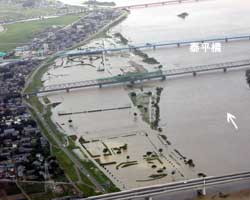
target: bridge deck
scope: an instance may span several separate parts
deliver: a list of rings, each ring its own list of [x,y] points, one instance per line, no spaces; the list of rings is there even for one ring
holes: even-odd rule
[[[145,8],[155,6],[161,6],[177,4],[184,3],[197,2],[208,1],[206,0],[170,0],[168,1],[162,1],[150,3],[138,4],[136,4],[124,6],[115,7],[117,8],[120,9],[128,9]]]
[[[120,84],[133,83],[152,80],[153,79],[165,79],[166,77],[173,76],[182,75],[192,73],[195,75],[198,72],[203,72],[217,70],[222,70],[226,71],[227,69],[234,68],[242,67],[246,66],[250,66],[250,60],[241,60],[239,61],[229,62],[213,64],[209,65],[193,66],[195,67],[181,68],[171,69],[163,71],[159,70],[154,72],[142,73],[133,73],[133,74],[117,76],[100,79],[83,81],[67,83],[60,84],[56,84],[44,87],[40,90],[30,94],[34,94],[52,92],[66,90],[81,88],[88,87],[94,87],[98,86],[101,87],[105,85]]]
[[[114,48],[99,48],[88,50],[90,49],[82,50],[74,50],[66,52],[62,52],[59,56],[69,56],[67,57],[84,55],[96,54],[100,54],[104,52],[112,52],[127,51],[135,49],[155,49],[158,47],[178,46],[185,45],[189,45],[193,43],[215,42],[223,41],[227,42],[229,41],[246,40],[250,40],[250,34],[246,34],[248,35],[229,36],[225,36],[209,38],[200,39],[186,40],[173,41],[163,42],[154,43],[138,44],[128,44],[127,46],[123,46]]]
[[[250,178],[250,172],[242,172],[244,173],[240,173],[220,176],[214,177],[207,177],[194,179],[183,181],[176,182],[157,185],[139,188],[109,194],[99,195],[99,196],[84,198],[87,200],[118,200],[116,199],[123,200],[127,200],[140,198],[151,197],[158,195],[158,194],[169,193],[177,191],[193,190],[194,189],[199,190],[214,187],[212,186],[227,184],[233,182],[248,181]]]

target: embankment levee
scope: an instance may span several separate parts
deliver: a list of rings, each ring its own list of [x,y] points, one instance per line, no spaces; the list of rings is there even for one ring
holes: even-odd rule
[[[41,81],[38,81],[43,77],[41,76],[45,73],[52,62],[60,56],[56,53],[55,54],[46,59],[39,67],[35,69],[26,81],[26,85],[23,91],[23,93],[28,93],[38,89],[43,86],[42,85]],[[90,36],[78,44],[72,47],[65,49],[65,51],[68,51],[77,48],[86,44],[92,40],[102,36],[105,33],[113,27],[121,22],[125,19],[126,19],[129,14],[129,11],[125,10],[123,10],[123,13],[117,18],[106,25],[100,29],[95,33]],[[35,78],[40,84],[35,84],[35,85],[32,83]],[[44,68],[46,69],[41,69]]]
[[[117,18],[114,20],[113,20],[109,23],[97,31],[96,33],[92,35],[88,38],[79,44],[73,47],[68,49],[69,50],[71,50],[84,45],[86,44],[92,40],[102,36],[113,27],[117,25],[122,22],[122,21],[126,19],[130,12],[129,11],[124,9],[122,14]]]
[[[48,130],[43,129],[48,125],[53,124],[49,114],[46,113],[51,113],[51,109],[49,106],[46,110],[44,105],[40,101],[36,95],[24,100],[30,105],[29,107],[31,112],[34,118],[40,122],[39,124],[42,131],[45,131],[44,135],[45,134],[50,142],[50,143],[55,144],[54,138],[47,134]],[[38,90],[43,84],[41,80],[44,73],[46,73],[50,65],[53,64],[54,60],[60,56],[56,53],[46,59],[42,64],[33,71],[26,81],[25,87],[22,94],[32,91]],[[85,44],[94,39],[102,36],[111,28],[119,23],[127,17],[129,13],[128,11],[124,10],[121,15],[97,31],[89,37],[77,45],[72,47],[65,50],[70,50],[76,48]],[[112,192],[119,191],[116,185],[113,184],[108,177],[106,173],[104,175],[103,171],[100,171],[100,175],[111,182],[111,187],[104,192]],[[95,161],[90,164],[83,165],[84,170],[85,168],[99,184],[100,186],[100,177],[96,176],[90,171],[89,172],[88,166],[95,166],[96,170],[100,169],[94,165],[96,165]],[[55,123],[53,126],[48,128],[53,131],[52,134],[60,140],[63,136],[61,132],[57,130]],[[74,160],[78,159],[72,152],[74,158],[68,157],[74,164]],[[46,120],[40,120],[40,116],[46,117]],[[57,144],[58,148],[62,148],[63,153],[63,145],[58,145]],[[48,121],[44,124],[40,124],[44,122],[42,121]],[[96,181],[92,182],[90,178],[90,180],[93,184]]]

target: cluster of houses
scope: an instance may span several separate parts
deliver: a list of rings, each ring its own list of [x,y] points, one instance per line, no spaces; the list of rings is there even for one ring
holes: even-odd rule
[[[37,37],[32,40],[31,44],[21,47],[16,48],[16,55],[19,56],[26,57],[33,56],[34,52],[41,56],[45,56],[54,53],[54,52],[64,50],[78,44],[92,35],[102,28],[109,24],[113,20],[122,14],[120,10],[108,9],[100,9],[96,10],[89,11],[87,15],[81,18],[76,22],[69,26],[64,27],[64,28],[56,26],[49,28],[37,35]]]
[[[50,157],[49,144],[45,138],[41,134],[36,122],[33,120],[28,112],[27,107],[23,104],[21,92],[24,86],[26,78],[34,68],[38,65],[40,61],[33,60],[31,61],[22,61],[18,63],[7,64],[0,67],[0,179],[36,180],[44,180],[49,177],[53,178],[60,174],[61,176],[63,172],[59,167],[54,157]]]

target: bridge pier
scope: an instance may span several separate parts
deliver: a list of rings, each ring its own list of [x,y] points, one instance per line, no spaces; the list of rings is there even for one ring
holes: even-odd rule
[[[102,84],[99,84],[99,88],[102,88]]]
[[[202,195],[205,196],[206,196],[206,191],[205,184],[202,190]]]
[[[204,178],[203,182],[203,186],[201,190],[200,188],[197,192],[198,196],[206,196],[206,183]]]
[[[70,89],[68,88],[67,87],[66,92],[69,93]]]
[[[223,68],[223,72],[227,72],[227,68]]]
[[[161,78],[162,81],[166,80],[166,76],[162,76],[162,80]]]
[[[177,47],[180,47],[180,43],[177,43]]]
[[[153,198],[151,197],[145,197],[145,200],[153,200]]]
[[[225,38],[225,42],[228,42],[228,38]]]
[[[156,50],[156,46],[154,44],[153,49],[154,50]]]
[[[193,74],[194,78],[197,74],[197,72],[194,71]]]
[[[205,186],[201,189],[197,190],[197,195],[200,196],[206,196],[206,190]]]

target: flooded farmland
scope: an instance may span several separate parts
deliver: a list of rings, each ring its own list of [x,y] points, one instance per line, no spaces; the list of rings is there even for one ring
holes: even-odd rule
[[[187,76],[170,78],[165,81],[151,82],[134,86],[115,86],[100,88],[92,88],[66,92],[60,92],[48,95],[49,100],[53,103],[61,103],[52,109],[52,118],[62,132],[66,135],[78,135],[77,143],[86,154],[92,155],[90,159],[100,164],[102,170],[122,189],[187,179],[196,177],[201,173],[212,176],[243,171],[247,171],[250,165],[250,160],[241,155],[247,155],[249,150],[250,130],[248,126],[250,105],[250,91],[245,79],[245,68],[226,72],[201,73],[196,76]],[[225,1],[221,0],[177,5],[144,9],[132,10],[128,18],[110,32],[112,38],[112,33],[119,32],[132,43],[140,43],[166,41],[195,39],[247,34],[250,29],[247,20],[250,14],[247,9],[249,2],[241,1]],[[143,62],[141,57],[130,52],[122,53],[107,53],[104,58],[106,66],[102,67],[101,56],[88,65],[74,61],[64,61],[59,59],[43,78],[45,85],[110,77],[130,72],[154,71],[159,65],[151,65]],[[162,48],[154,50],[144,50],[149,56],[155,58],[164,69],[194,66],[249,59],[250,48],[249,41],[222,42],[222,53],[202,52],[194,53],[190,52],[189,46]],[[149,120],[143,120],[144,111],[140,110],[131,99],[130,92],[135,92],[137,96],[149,92],[153,93],[158,88],[164,88],[159,98],[159,129],[153,130]],[[226,121],[226,112],[232,113],[237,117],[238,131]],[[155,103],[150,104],[154,98],[150,96],[148,101],[140,104],[146,112],[150,112]],[[180,12],[186,12],[190,15],[184,20],[177,17]],[[77,59],[90,59],[83,56]],[[101,43],[106,38],[97,41]],[[129,178],[126,174],[132,174]],[[240,6],[241,12],[237,11]],[[117,43],[115,38],[112,42]]]

